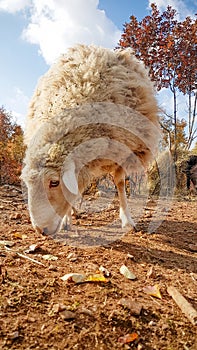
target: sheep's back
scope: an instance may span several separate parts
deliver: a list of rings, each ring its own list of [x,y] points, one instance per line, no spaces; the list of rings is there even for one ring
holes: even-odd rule
[[[66,108],[72,108],[81,104],[107,101],[131,107],[147,117],[156,124],[158,120],[158,110],[153,87],[146,70],[143,65],[133,54],[130,50],[119,50],[113,51],[104,48],[92,46],[79,45],[70,49],[67,54],[62,55],[57,62],[53,64],[46,74],[39,80],[37,87],[30,103],[27,118],[25,133],[25,142],[28,144],[33,135],[44,121],[54,118],[62,112]]]

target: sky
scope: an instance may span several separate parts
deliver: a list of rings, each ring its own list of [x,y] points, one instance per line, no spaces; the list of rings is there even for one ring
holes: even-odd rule
[[[24,126],[25,117],[30,99],[36,86],[38,79],[47,71],[49,67],[58,56],[76,43],[93,44],[110,48],[114,48],[117,44],[123,31],[123,24],[129,21],[130,15],[135,15],[139,21],[150,13],[150,0],[44,0],[0,0],[0,43],[1,47],[0,62],[0,106],[4,106],[4,108],[14,116],[16,122]],[[170,5],[177,10],[179,20],[183,19],[190,14],[192,18],[197,11],[197,0],[153,0],[161,11],[165,10],[167,5]],[[163,92],[160,93],[161,104],[166,108],[169,104],[169,97]],[[181,108],[185,108],[183,100]]]

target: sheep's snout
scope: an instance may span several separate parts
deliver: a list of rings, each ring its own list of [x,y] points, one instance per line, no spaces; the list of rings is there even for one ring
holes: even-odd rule
[[[47,227],[44,227],[43,229],[37,226],[35,228],[36,232],[40,233],[41,234],[45,235],[49,234],[49,231]]]
[[[54,236],[56,234],[60,231],[61,227],[62,218],[54,219],[53,217],[53,220],[49,222],[48,223],[47,225],[43,223],[43,227],[41,223],[39,224],[33,224],[33,226],[36,232],[43,235],[50,235]]]
[[[48,229],[49,228],[45,227],[43,229],[43,234],[46,235],[48,234]]]

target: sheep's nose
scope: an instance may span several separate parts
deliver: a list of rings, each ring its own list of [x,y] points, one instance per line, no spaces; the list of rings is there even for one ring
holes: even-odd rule
[[[45,226],[42,230],[40,227],[36,226],[35,229],[38,233],[46,235],[48,234],[48,228],[46,227]]]
[[[44,227],[42,232],[43,232],[44,235],[47,235],[48,233],[48,228],[46,227]]]

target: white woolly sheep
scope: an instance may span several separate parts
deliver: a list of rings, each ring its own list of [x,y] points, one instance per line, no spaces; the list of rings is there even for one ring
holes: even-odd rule
[[[71,209],[75,200],[91,181],[93,177],[98,177],[107,173],[112,173],[118,192],[120,203],[120,216],[123,228],[128,225],[135,226],[128,209],[125,191],[125,174],[131,170],[147,166],[157,148],[159,136],[158,115],[158,109],[152,84],[142,63],[137,60],[131,50],[112,50],[93,46],[77,45],[76,47],[69,49],[67,54],[62,55],[59,59],[40,80],[30,104],[26,127],[24,136],[27,148],[22,177],[28,188],[28,205],[33,226],[38,230],[45,233],[54,234],[59,231],[63,217],[71,215]]]

